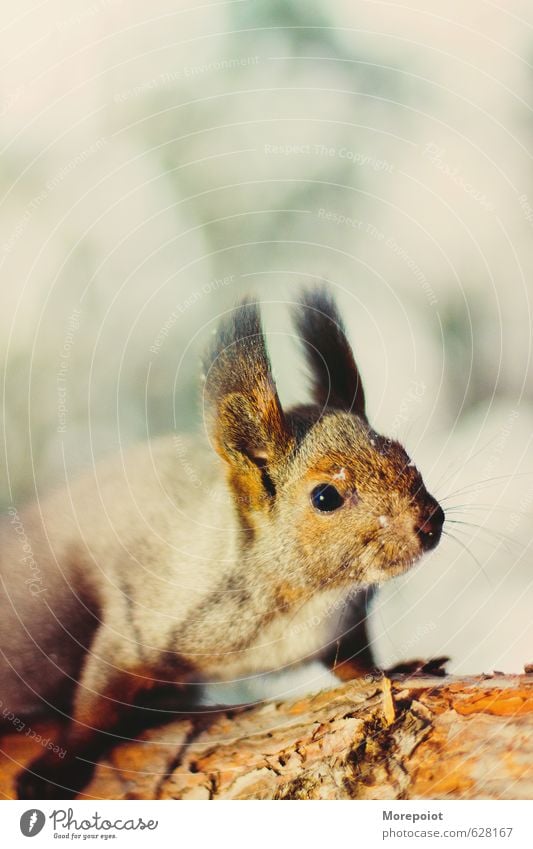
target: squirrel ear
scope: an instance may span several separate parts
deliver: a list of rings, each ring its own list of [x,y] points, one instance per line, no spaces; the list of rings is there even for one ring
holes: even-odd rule
[[[292,444],[292,438],[287,427],[274,382],[262,330],[258,304],[245,300],[220,323],[213,345],[205,360],[206,382],[205,392],[211,431],[217,452],[242,475],[248,475],[261,482],[261,469],[274,465],[286,455]]]
[[[311,370],[313,395],[315,402],[323,408],[331,408],[351,412],[366,420],[364,391],[361,379],[345,329],[334,300],[324,287],[304,290],[300,303],[294,312],[294,319],[297,331],[304,344],[306,357]]]

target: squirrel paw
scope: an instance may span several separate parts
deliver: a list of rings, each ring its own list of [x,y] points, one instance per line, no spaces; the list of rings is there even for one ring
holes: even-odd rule
[[[430,675],[444,678],[447,674],[446,665],[450,660],[448,656],[440,656],[438,657],[429,659],[413,659],[409,661],[401,662],[392,667],[384,671],[387,676],[399,674],[418,675]]]

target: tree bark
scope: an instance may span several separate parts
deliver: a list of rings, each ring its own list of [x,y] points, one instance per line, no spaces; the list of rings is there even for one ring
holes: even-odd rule
[[[98,765],[93,778],[81,798],[120,799],[421,799],[533,798],[533,675],[509,676],[496,675],[472,678],[397,676],[366,681],[357,680],[297,701],[199,713],[144,732],[137,741],[119,744]],[[0,739],[0,791],[4,798],[13,798],[14,779],[18,771],[42,751],[40,744],[21,733],[12,733]],[[50,725],[38,729],[45,737],[51,733]]]

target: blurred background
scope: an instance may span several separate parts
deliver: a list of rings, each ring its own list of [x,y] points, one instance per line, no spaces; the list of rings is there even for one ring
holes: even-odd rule
[[[370,623],[380,661],[386,664],[421,655],[450,654],[453,672],[514,671],[533,660],[533,493],[531,325],[533,246],[533,9],[526,1],[458,3],[288,0],[233,0],[195,4],[163,0],[50,0],[45,4],[23,1],[5,5],[0,36],[0,366],[3,380],[2,509],[31,499],[119,446],[168,431],[202,428],[198,359],[217,317],[247,291],[262,299],[280,397],[286,403],[307,398],[305,374],[291,331],[286,310],[304,281],[327,279],[339,300],[365,381],[370,419],[377,429],[401,439],[448,512],[448,537],[415,571],[381,590]]]

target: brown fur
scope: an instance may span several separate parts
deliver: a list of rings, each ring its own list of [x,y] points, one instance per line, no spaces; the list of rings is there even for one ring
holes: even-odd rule
[[[68,796],[81,787],[91,769],[85,764],[124,730],[126,715],[139,716],[135,703],[141,691],[162,685],[193,686],[212,680],[229,680],[322,656],[339,675],[358,674],[374,665],[365,630],[366,589],[408,569],[439,538],[443,515],[401,445],[375,434],[367,422],[362,384],[333,300],[320,291],[306,294],[296,321],[306,345],[312,345],[313,390],[316,403],[283,412],[273,380],[256,305],[246,301],[224,319],[206,362],[205,400],[208,434],[217,456],[203,440],[163,438],[103,463],[87,475],[17,515],[38,572],[37,592],[30,591],[20,534],[8,516],[1,529],[0,699],[17,716],[31,716],[57,708],[72,717],[63,735],[64,761],[47,752],[20,780],[21,797]],[[344,500],[338,511],[321,512],[309,500],[314,486],[333,485]]]

